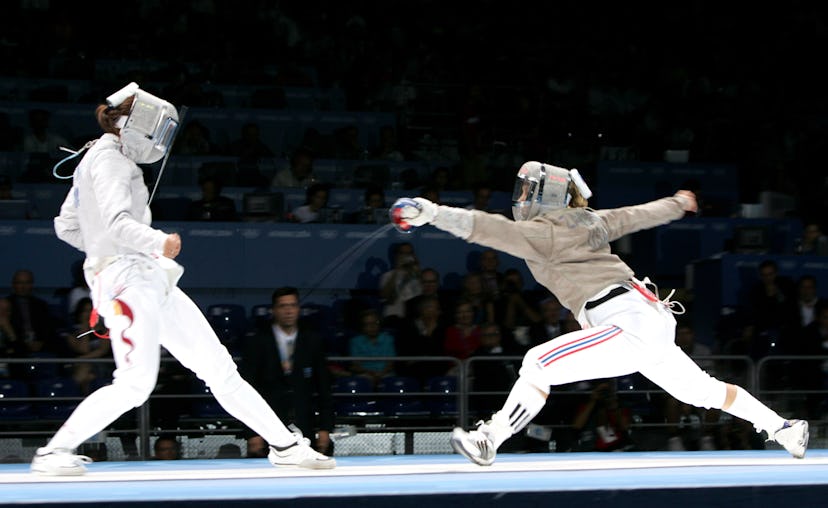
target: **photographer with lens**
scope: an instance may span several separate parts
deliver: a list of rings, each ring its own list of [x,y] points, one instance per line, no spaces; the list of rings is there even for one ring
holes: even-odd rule
[[[609,379],[603,379],[596,382],[588,400],[578,408],[572,426],[578,438],[572,451],[624,451],[634,449],[634,444],[630,435],[629,429],[631,417],[629,409],[620,406],[615,387],[615,380]]]
[[[387,271],[381,275],[379,285],[383,306],[382,310],[383,326],[397,330],[402,326],[406,316],[406,302],[410,299],[421,294],[422,290],[420,279],[420,264],[415,254],[413,245],[409,242],[401,242],[396,245],[393,252],[393,268]]]

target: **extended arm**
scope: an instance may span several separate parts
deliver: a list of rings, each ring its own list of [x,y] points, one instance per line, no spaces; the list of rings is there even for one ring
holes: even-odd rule
[[[597,210],[596,212],[606,224],[610,242],[628,234],[666,224],[672,221],[682,218],[686,212],[694,212],[698,209],[695,196],[691,191],[679,190],[674,196],[639,205],[605,210]]]
[[[393,206],[400,207],[400,219],[412,226],[418,227],[429,223],[464,240],[498,250],[519,258],[529,260],[540,260],[544,258],[544,252],[551,252],[552,230],[548,225],[531,222],[515,222],[501,215],[440,205],[420,197],[412,199],[402,198]]]

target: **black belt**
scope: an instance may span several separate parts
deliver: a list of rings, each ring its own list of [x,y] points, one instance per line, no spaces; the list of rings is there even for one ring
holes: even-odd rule
[[[624,286],[618,286],[610,291],[602,297],[595,300],[589,301],[584,305],[585,310],[590,310],[604,303],[617,296],[624,294],[629,291],[629,288]]]

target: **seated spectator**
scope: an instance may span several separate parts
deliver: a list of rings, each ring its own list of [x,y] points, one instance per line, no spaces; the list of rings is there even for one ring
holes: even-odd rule
[[[818,306],[826,304],[826,299],[819,297],[817,289],[817,279],[812,275],[807,274],[801,276],[797,282],[797,298],[796,302],[799,318],[799,327],[803,328],[807,326],[815,320],[815,311]],[[795,342],[797,334],[795,334],[793,339]]]
[[[530,348],[548,341],[565,333],[563,325],[563,318],[565,310],[556,296],[550,294],[549,296],[540,302],[541,321],[531,324],[529,330],[527,344],[523,344],[527,351]],[[520,337],[516,336],[516,340],[520,341]]]
[[[499,299],[495,303],[495,314],[498,320],[515,338],[524,344],[528,342],[529,331],[530,327],[543,320],[529,292],[525,291],[522,274],[517,269],[511,268],[504,271],[502,288]]]
[[[67,350],[76,358],[83,359],[106,359],[111,358],[111,348],[110,341],[96,335],[89,323],[90,315],[92,311],[92,299],[83,297],[77,304],[74,313],[74,322],[64,335]],[[106,380],[110,378],[114,366],[100,363],[79,362],[72,365],[70,375],[81,389],[81,393],[87,395],[93,391],[93,382],[97,380]]]
[[[237,444],[233,443],[225,443],[220,446],[217,453],[216,458],[220,459],[224,459],[241,458],[241,448]]]
[[[396,336],[396,349],[399,356],[444,356],[443,344],[445,336],[445,326],[442,322],[442,308],[439,298],[434,294],[417,297],[417,305],[406,320],[404,325]],[[429,362],[413,361],[401,361],[398,365],[397,372],[402,375],[419,379],[423,384],[431,377],[445,374],[449,368],[444,362]]]
[[[504,343],[504,335],[500,326],[494,323],[484,323],[480,328],[480,346],[472,353],[471,357],[478,358],[470,363],[470,370],[469,374],[472,381],[471,387],[473,392],[503,392],[503,395],[485,394],[470,396],[470,409],[476,413],[487,415],[501,407],[509,391],[517,378],[517,373],[520,367],[520,360],[493,360],[489,359],[504,356],[520,356],[520,352]]]
[[[381,329],[381,320],[378,312],[373,309],[366,309],[360,315],[360,333],[352,337],[349,342],[349,355],[353,357],[392,357],[397,355],[394,337]],[[351,370],[353,374],[369,378],[376,385],[381,378],[394,374],[395,362],[388,360],[371,361],[359,360],[351,362]]]
[[[809,255],[813,255],[828,256],[828,237],[822,231],[820,224],[816,222],[810,222],[804,225],[802,240],[798,250],[798,254]]]
[[[500,292],[504,283],[504,274],[499,270],[500,264],[499,254],[496,250],[487,248],[480,255],[478,262],[478,270],[480,274],[484,292],[487,298],[495,302],[500,298]]]
[[[184,125],[172,148],[174,153],[182,155],[210,155],[215,153],[215,149],[211,140],[209,129],[201,122],[197,120],[191,120]]]
[[[66,138],[52,129],[50,125],[51,115],[49,111],[42,109],[34,109],[29,112],[29,130],[25,135],[23,141],[23,151],[30,153],[39,153],[46,154],[52,158],[57,158],[60,154],[60,146],[66,147],[70,146]]]
[[[577,446],[574,451],[621,451],[633,449],[635,445],[630,434],[631,417],[629,409],[620,405],[615,385],[615,380],[611,379],[595,380],[593,389],[588,399],[578,408],[572,423],[573,429],[580,434]]]
[[[749,290],[747,303],[752,327],[752,358],[757,359],[773,354],[783,354],[792,334],[798,327],[798,320],[796,305],[796,291],[794,282],[789,277],[779,275],[777,263],[771,259],[766,259],[759,264],[758,271],[759,279]]]
[[[474,323],[481,324],[484,322],[495,322],[496,320],[494,301],[484,287],[483,278],[482,274],[478,272],[468,272],[463,278],[459,298],[470,304],[472,308]]]
[[[190,206],[189,216],[190,220],[197,221],[202,221],[227,222],[239,220],[234,200],[221,194],[222,190],[222,185],[217,177],[207,176],[201,179],[199,183],[201,189],[202,195],[201,199],[192,202]]]
[[[433,297],[437,298],[441,310],[440,321],[441,325],[446,325],[447,320],[451,319],[446,310],[453,309],[455,298],[450,294],[451,292],[442,289],[440,274],[435,268],[428,267],[422,269],[419,274],[420,278],[420,285],[421,289],[420,293],[406,300],[405,304],[406,308],[405,313],[406,317],[416,318],[419,314],[419,307],[422,300]]]
[[[447,326],[443,348],[445,354],[463,360],[471,356],[480,346],[481,334],[482,332],[480,326],[474,321],[474,311],[473,304],[467,300],[462,299],[457,302],[454,311],[454,319],[451,325]]]
[[[326,221],[322,210],[327,209],[329,196],[329,185],[316,183],[307,188],[306,193],[306,198],[304,204],[296,208],[291,212],[290,217],[293,222],[304,223],[313,223]]]
[[[477,183],[472,190],[472,202],[466,207],[467,209],[478,210],[493,213],[498,213],[504,215],[511,213],[500,209],[495,209],[491,207],[492,188],[490,184],[486,183]]]
[[[405,158],[397,143],[397,137],[395,128],[390,125],[384,125],[380,127],[378,145],[371,154],[371,158],[379,160],[388,160],[401,161]]]
[[[274,175],[270,185],[275,188],[305,188],[314,183],[313,170],[313,163],[314,159],[313,154],[310,150],[300,147],[291,154],[288,167],[280,170]]]
[[[153,453],[152,460],[177,460],[181,458],[180,451],[180,444],[176,438],[172,436],[159,436],[156,440],[153,446]]]
[[[355,160],[366,159],[368,155],[368,150],[360,143],[359,134],[359,128],[355,125],[347,125],[336,130],[335,135],[335,159]]]
[[[381,187],[375,186],[370,186],[364,191],[363,202],[363,206],[358,210],[349,215],[347,222],[355,224],[384,224],[389,221],[388,212],[388,207],[385,200],[385,195]]]
[[[247,445],[246,458],[267,458],[269,451],[269,446],[262,436],[255,435],[247,440]]]
[[[229,144],[226,151],[228,155],[235,156],[246,161],[253,160],[258,160],[262,158],[270,158],[274,156],[273,152],[261,138],[261,131],[258,124],[254,122],[248,122],[241,127],[240,136]]]
[[[401,321],[406,318],[406,301],[422,293],[422,287],[420,281],[420,267],[413,244],[409,242],[401,242],[394,245],[392,255],[392,268],[380,275],[379,286],[380,296],[382,300],[382,311],[384,327],[397,328],[401,326]]]

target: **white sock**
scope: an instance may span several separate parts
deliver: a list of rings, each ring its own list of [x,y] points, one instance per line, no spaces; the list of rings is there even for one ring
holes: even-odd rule
[[[523,378],[519,377],[512,388],[502,409],[493,415],[491,428],[496,432],[491,437],[496,449],[507,439],[524,428],[540,411],[546,403],[546,394],[542,392]]]
[[[783,426],[786,420],[762,403],[741,387],[736,386],[736,396],[733,402],[729,408],[723,410],[735,416],[747,421],[751,422],[758,431],[766,430],[769,438],[773,438],[774,433]]]

